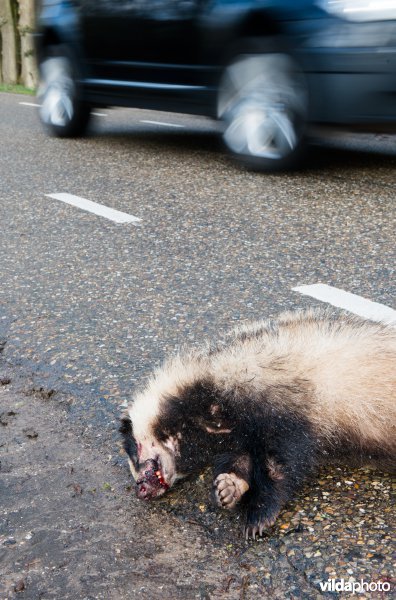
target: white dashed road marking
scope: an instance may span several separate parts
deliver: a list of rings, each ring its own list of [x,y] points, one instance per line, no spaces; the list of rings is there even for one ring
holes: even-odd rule
[[[41,104],[29,102],[19,102],[20,105],[33,107],[37,107],[37,108],[41,107]],[[97,112],[92,112],[91,114],[94,116],[103,117],[107,117],[108,115],[108,114]]]
[[[89,212],[106,218],[118,224],[130,223],[135,224],[139,223],[142,220],[134,216],[108,207],[72,194],[66,193],[55,193],[53,194],[46,194],[46,196],[63,202]]]
[[[321,301],[346,310],[362,317],[378,322],[382,322],[396,325],[396,311],[389,307],[379,303],[371,301],[362,297],[328,285],[319,283],[321,284],[305,285],[293,288],[293,291],[309,296]]]
[[[142,123],[156,125],[164,126],[169,127],[180,128],[184,128],[185,126],[181,124],[179,124],[164,122],[149,120],[141,120],[140,122]]]
[[[28,102],[19,102],[20,105],[34,107],[40,107],[41,105],[36,103]]]

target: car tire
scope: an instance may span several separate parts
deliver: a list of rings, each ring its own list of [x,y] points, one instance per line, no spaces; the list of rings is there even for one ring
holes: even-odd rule
[[[91,111],[90,107],[83,99],[75,62],[69,52],[63,45],[48,47],[43,59],[40,63],[40,81],[38,95],[40,106],[40,118],[49,133],[57,137],[78,137],[83,135],[86,131],[90,118]]]
[[[285,51],[273,52],[248,52],[237,56],[224,70],[219,89],[217,112],[219,119],[224,123],[223,140],[230,153],[248,167],[256,170],[269,172],[295,168],[302,160],[305,148],[305,133],[308,108],[308,96],[303,75],[292,58]]]

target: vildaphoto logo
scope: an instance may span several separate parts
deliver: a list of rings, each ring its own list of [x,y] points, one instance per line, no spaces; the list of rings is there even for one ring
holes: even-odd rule
[[[358,594],[367,592],[371,593],[376,592],[390,592],[392,587],[389,581],[366,582],[363,579],[359,581],[350,581],[342,578],[340,579],[328,579],[327,581],[319,583],[322,592],[348,592],[354,594]]]

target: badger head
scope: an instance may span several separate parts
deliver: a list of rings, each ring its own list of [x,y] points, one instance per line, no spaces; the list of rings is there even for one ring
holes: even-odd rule
[[[196,381],[192,383],[167,386],[166,391],[158,389],[158,380],[151,382],[143,393],[139,394],[123,415],[120,430],[123,436],[123,444],[128,457],[129,465],[137,487],[137,497],[148,500],[160,497],[179,480],[207,466],[216,454],[226,451],[225,444],[232,430],[229,417],[209,381]]]

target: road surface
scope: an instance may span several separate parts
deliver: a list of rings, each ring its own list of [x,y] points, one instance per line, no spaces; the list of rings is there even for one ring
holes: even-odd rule
[[[328,581],[387,582],[393,578],[391,528],[395,521],[390,475],[365,470],[325,469],[286,507],[272,531],[260,541],[246,543],[241,535],[243,515],[223,515],[209,503],[210,474],[195,477],[152,507],[135,500],[125,458],[120,451],[117,429],[120,411],[144,377],[169,353],[186,344],[197,344],[246,320],[274,316],[282,310],[341,304],[344,291],[352,311],[363,301],[363,312],[378,303],[380,312],[395,308],[395,136],[333,136],[312,147],[308,167],[297,173],[262,175],[238,168],[222,149],[216,124],[201,118],[126,109],[102,110],[95,116],[89,137],[75,141],[47,138],[38,121],[34,98],[10,94],[0,94],[0,212],[1,232],[0,341],[0,450],[3,505],[0,526],[0,598],[165,598],[319,598],[327,595],[320,585]],[[321,288],[322,299],[313,296]]]

